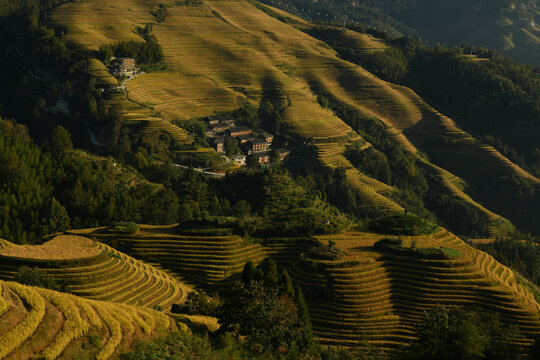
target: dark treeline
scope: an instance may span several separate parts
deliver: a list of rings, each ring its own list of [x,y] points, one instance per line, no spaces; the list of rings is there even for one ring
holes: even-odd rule
[[[513,340],[519,336],[519,330],[514,326],[503,323],[497,314],[482,311],[478,309],[472,309],[437,306],[425,313],[417,331],[417,339],[399,358],[405,360],[429,360],[433,359],[448,360],[463,360],[498,359],[503,360],[536,359],[537,354],[534,348],[529,357],[523,354],[521,349]]]

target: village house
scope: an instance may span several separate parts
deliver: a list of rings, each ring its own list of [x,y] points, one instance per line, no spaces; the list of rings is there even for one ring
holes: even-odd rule
[[[269,164],[270,162],[270,154],[266,152],[262,153],[255,154],[253,155],[257,161],[259,165]]]
[[[115,76],[126,76],[130,77],[136,75],[137,71],[135,59],[131,58],[114,58],[111,62],[110,69],[111,73]]]
[[[266,151],[269,149],[269,145],[266,141],[259,139],[254,139],[256,140],[252,140],[248,141],[248,147],[251,152],[259,152]]]
[[[243,126],[240,126],[236,127],[232,127],[228,130],[228,134],[233,137],[235,137],[241,135],[248,135],[252,133],[252,131],[250,128]]]
[[[290,153],[290,151],[284,148],[281,148],[274,151],[279,155],[281,161],[283,161]]]
[[[223,123],[220,123],[216,124],[210,125],[210,129],[215,133],[220,133],[224,132],[230,128],[230,125]]]
[[[225,116],[217,116],[213,115],[215,116],[208,116],[204,119],[208,122],[209,125],[224,124],[231,126],[234,126],[235,122],[235,120]]]
[[[239,154],[241,155],[234,155],[232,158],[233,161],[239,165],[244,166],[246,165],[246,157],[248,157],[244,154]]]
[[[236,138],[241,142],[239,143],[243,144],[249,141],[254,139],[252,135],[239,135]]]
[[[267,132],[264,131],[259,134],[259,138],[260,138],[265,141],[270,145],[272,144],[274,137],[275,136]]]
[[[218,153],[224,153],[225,150],[224,149],[225,137],[218,137],[213,140],[213,145],[214,147]]]

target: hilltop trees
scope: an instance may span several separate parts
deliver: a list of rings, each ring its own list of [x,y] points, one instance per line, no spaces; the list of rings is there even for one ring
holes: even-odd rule
[[[259,353],[269,352],[278,353],[281,348],[287,352],[300,350],[303,328],[303,324],[299,318],[294,302],[288,297],[282,296],[277,288],[264,286],[261,282],[252,282],[249,286],[242,284],[237,284],[234,289],[234,296],[225,300],[222,313],[220,319],[221,331],[230,332],[239,336],[246,336],[247,345],[250,350]]]
[[[519,352],[516,346],[510,340],[517,336],[517,329],[502,324],[497,316],[491,314],[455,308],[446,308],[438,305],[426,313],[417,335],[418,339],[411,347],[404,359],[413,360],[430,360],[435,358],[443,360],[460,360],[491,359],[512,360],[519,358]]]
[[[264,353],[275,354],[287,354],[302,353],[313,347],[313,338],[309,316],[300,288],[294,290],[289,276],[284,270],[279,277],[276,263],[271,259],[267,259],[259,268],[255,268],[252,262],[247,263],[242,274],[242,283],[236,283],[232,296],[226,299],[220,311],[221,332],[230,332],[238,336],[246,336],[246,345],[248,349],[256,354]]]

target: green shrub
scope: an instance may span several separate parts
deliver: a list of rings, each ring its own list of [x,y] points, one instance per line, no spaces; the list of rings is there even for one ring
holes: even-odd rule
[[[189,293],[186,300],[184,304],[180,305],[175,303],[171,309],[171,313],[181,313],[191,315],[201,315],[214,316],[218,305],[218,302],[210,297],[202,290],[198,291],[194,291]]]
[[[112,228],[112,231],[127,234],[133,234],[137,233],[140,229],[138,225],[134,223],[130,222],[118,222],[120,223],[116,223]]]
[[[420,258],[440,260],[458,257],[462,255],[458,250],[444,247],[429,247],[425,248],[405,247],[400,239],[394,238],[386,238],[376,242],[373,246],[375,250],[383,252],[389,252],[395,254]]]
[[[459,251],[451,248],[442,247],[440,248],[446,256],[450,258],[459,257],[463,254]]]
[[[56,290],[60,290],[60,286],[56,282],[53,277],[45,272],[40,271],[37,267],[31,268],[27,266],[21,266],[18,270],[15,276],[15,281],[25,285],[32,286],[40,287],[48,289]]]
[[[414,215],[404,214],[398,214],[373,221],[370,225],[370,228],[381,233],[384,233],[398,235],[406,235],[415,236],[419,235],[432,234],[438,231],[438,226],[424,219],[422,219]]]

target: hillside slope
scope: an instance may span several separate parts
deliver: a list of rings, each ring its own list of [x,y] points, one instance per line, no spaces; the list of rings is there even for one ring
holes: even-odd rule
[[[452,306],[474,306],[499,313],[506,324],[515,324],[521,332],[516,341],[524,345],[530,345],[533,338],[540,333],[540,307],[531,293],[519,284],[511,271],[483,252],[475,249],[445,230],[441,230],[432,235],[401,236],[404,248],[401,254],[376,247],[375,242],[390,236],[362,230],[345,232],[341,234],[317,237],[318,243],[312,239],[293,238],[285,239],[266,239],[255,246],[238,236],[216,235],[228,229],[214,229],[216,234],[202,228],[199,235],[195,228],[181,235],[171,226],[161,227],[141,226],[142,232],[136,235],[102,235],[94,229],[76,230],[79,235],[91,236],[111,244],[136,257],[161,264],[163,268],[187,281],[209,289],[228,287],[239,277],[245,263],[250,260],[257,264],[267,257],[273,257],[278,264],[287,268],[295,282],[301,286],[306,296],[316,335],[325,344],[352,346],[358,344],[360,334],[365,334],[371,343],[387,351],[392,351],[414,339],[416,328],[424,311],[438,304]],[[331,239],[344,256],[329,257],[325,246]],[[436,251],[437,256],[428,255]]]
[[[17,283],[0,281],[0,359],[20,360],[34,358],[46,359],[67,358],[86,356],[101,360],[108,359],[133,347],[138,339],[147,339],[159,334],[160,329],[172,329],[175,325],[168,316],[152,310],[119,304],[89,300],[49,290],[24,286]]]
[[[471,306],[498,313],[506,324],[516,325],[521,332],[518,342],[528,345],[540,330],[540,307],[530,292],[518,284],[511,270],[503,266],[486,253],[476,250],[445,230],[440,230],[437,234],[411,237],[401,235],[402,247],[400,251],[378,247],[375,243],[389,236],[361,231],[317,238],[323,243],[334,241],[337,248],[345,252],[345,256],[334,258],[320,258],[325,249],[306,253],[290,269],[291,277],[305,288],[315,331],[323,343],[353,346],[358,340],[358,334],[363,333],[374,343],[389,350],[395,349],[414,338],[416,328],[424,312],[436,305],[453,306]],[[440,257],[426,254],[442,248],[446,255]]]
[[[485,47],[499,51],[505,56],[513,58],[519,61],[535,65],[540,65],[540,29],[538,25],[540,20],[540,2],[519,0],[515,1],[505,0],[498,1],[460,0],[456,1],[406,0],[368,1],[360,3],[349,0],[332,0],[324,1],[302,0],[283,0],[269,1],[263,0],[262,2],[281,8],[315,21],[330,21],[349,24],[353,23],[388,32],[391,36],[412,35],[427,40],[432,43],[444,43],[452,47],[466,44]]]
[[[58,236],[42,245],[37,246],[27,245],[22,246],[6,243],[6,247],[0,251],[0,280],[13,280],[20,266],[36,267],[52,276],[62,287],[64,291],[87,298],[150,307],[158,305],[165,309],[169,308],[173,304],[182,302],[186,297],[190,289],[175,279],[145,263],[134,259],[113,249],[108,246],[83,237],[62,235]]]
[[[206,1],[199,6],[181,6],[169,4],[166,20],[158,25],[148,13],[153,9],[154,3],[134,0],[126,0],[115,4],[112,8],[97,0],[86,0],[63,5],[53,15],[54,21],[68,27],[67,38],[77,42],[91,51],[104,44],[134,38],[131,29],[147,22],[153,23],[153,31],[161,44],[173,73],[147,74],[131,81],[127,86],[131,99],[164,112],[170,120],[205,115],[235,107],[237,102],[231,94],[258,104],[262,99],[269,100],[279,109],[290,131],[304,138],[313,138],[317,145],[359,138],[352,129],[329,110],[321,108],[315,100],[314,91],[324,92],[336,102],[363,116],[374,117],[388,126],[388,134],[413,152],[434,135],[458,139],[458,143],[445,146],[444,151],[461,153],[463,149],[478,152],[479,156],[457,157],[458,165],[446,170],[453,171],[461,167],[478,168],[480,163],[489,162],[494,170],[510,176],[529,177],[491,149],[467,146],[470,137],[457,128],[453,122],[435,111],[409,90],[382,81],[357,66],[337,58],[334,51],[324,44],[266,14],[247,2]],[[351,167],[349,176],[366,202],[366,207],[400,211],[402,207],[383,195],[388,187],[374,188],[371,181]],[[464,199],[481,210],[492,225],[494,235],[500,231],[497,224],[504,223],[500,216],[486,209],[468,196],[464,196],[440,174],[440,182],[446,191]],[[124,15],[122,22],[109,27],[106,18]],[[214,88],[215,95],[201,97],[198,89],[206,89],[209,85]],[[346,160],[334,153],[334,162],[323,161],[326,165],[339,164]],[[378,42],[369,42],[363,43],[381,48]],[[188,78],[191,91],[183,90]],[[415,124],[415,132],[409,129]],[[440,161],[439,166],[447,165]]]

